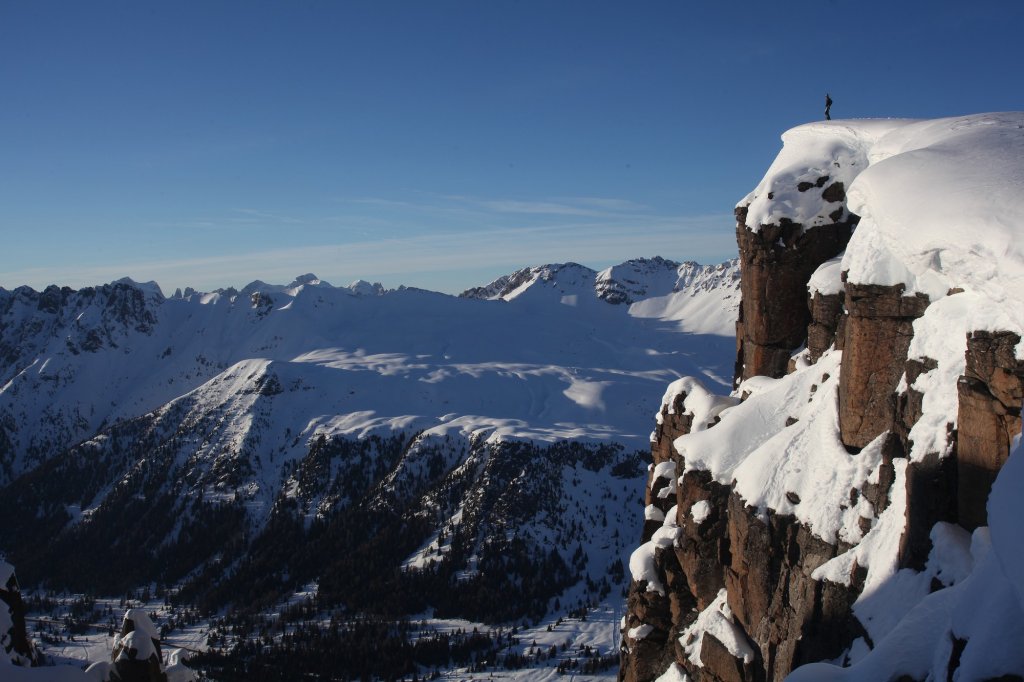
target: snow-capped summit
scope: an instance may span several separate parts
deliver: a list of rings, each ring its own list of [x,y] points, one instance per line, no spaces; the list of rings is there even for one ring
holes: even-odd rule
[[[643,258],[630,260],[618,265],[610,267],[597,274],[595,288],[600,298],[610,303],[621,303],[630,304],[639,299],[655,295],[662,295],[675,289],[678,279],[680,264],[660,257],[649,259]]]
[[[489,300],[503,300],[507,301],[519,298],[532,289],[545,290],[551,294],[565,295],[570,292],[578,294],[586,291],[588,285],[592,286],[596,271],[577,263],[570,262],[543,265],[520,269],[508,275],[503,276],[482,287],[472,288],[461,293],[460,298],[475,298]],[[534,292],[531,297],[538,294]]]
[[[658,317],[677,320],[687,318],[690,329],[726,334],[735,320],[722,318],[716,310],[731,310],[736,300],[728,304],[718,300],[713,304],[707,298],[708,308],[700,314],[688,309],[681,294],[692,297],[696,292],[717,291],[719,296],[731,297],[738,288],[739,272],[736,260],[716,265],[703,265],[690,261],[681,263],[657,257],[633,259],[599,272],[575,263],[551,264],[526,268],[501,277],[484,286],[466,290],[459,297],[521,302],[554,301],[569,305],[581,305],[601,301],[607,304],[638,304],[630,314],[642,317]]]
[[[358,296],[382,296],[385,292],[384,287],[379,283],[371,283],[365,280],[356,280],[347,287],[349,291]]]
[[[295,278],[292,283],[288,285],[288,288],[293,288],[304,285],[317,286],[330,286],[328,282],[323,281],[314,274],[312,273],[306,273],[308,274],[301,275]]]

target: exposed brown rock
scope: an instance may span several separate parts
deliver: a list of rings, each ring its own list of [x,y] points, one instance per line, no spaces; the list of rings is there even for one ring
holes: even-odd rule
[[[645,583],[633,586],[627,628],[648,622],[657,628],[624,655],[620,678],[640,682],[657,678],[674,660],[696,682],[780,682],[796,665],[838,657],[856,637],[866,635],[851,611],[867,572],[855,565],[850,586],[810,578],[814,570],[850,547],[841,542],[834,546],[815,536],[793,517],[748,508],[730,486],[714,482],[708,472],[686,471],[678,481],[674,497],[680,533],[674,548],[658,549],[655,562],[659,579],[666,585],[666,596],[644,593]],[[815,361],[832,345],[843,351],[838,404],[841,439],[854,452],[886,432],[878,480],[850,493],[850,506],[866,498],[878,516],[889,504],[896,472],[893,462],[911,452],[910,431],[922,414],[924,395],[912,387],[918,376],[937,367],[931,359],[906,359],[915,321],[930,303],[924,295],[905,296],[905,287],[847,283],[843,294],[806,296],[806,283],[816,267],[842,250],[857,219],[844,208],[845,188],[824,178],[812,187],[824,188],[823,198],[836,203],[835,226],[810,230],[784,219],[777,225],[746,226],[746,208],[737,209],[737,235],[743,272],[741,305],[737,325],[737,381],[755,375],[783,376],[794,350],[806,342],[810,359]],[[951,416],[946,449],[918,456],[906,466],[907,513],[900,549],[901,567],[923,568],[931,548],[930,532],[937,521],[959,522],[969,529],[985,522],[985,503],[994,477],[1008,456],[1011,438],[1020,433],[1024,364],[1016,359],[1017,334],[976,332],[968,336],[965,375],[959,384],[958,431]],[[677,637],[724,587],[736,624],[756,650],[756,661],[743,665],[713,636],[705,634],[700,667],[688,662]],[[692,420],[682,413],[682,395],[663,410],[652,448],[653,463],[672,461],[685,470],[672,441],[692,429]],[[647,500],[665,509],[656,492],[668,483],[650,480]],[[692,519],[693,505],[707,502],[708,514],[699,524]],[[909,389],[897,396],[895,390],[904,372]],[[803,180],[797,190],[810,192],[813,184]],[[861,531],[870,531],[870,519],[861,519]]]
[[[713,601],[724,584],[724,570],[731,562],[729,536],[727,528],[729,488],[712,480],[707,471],[688,471],[683,476],[677,491],[677,523],[682,531],[676,554],[699,610],[703,610]],[[708,516],[699,524],[694,521],[691,512],[693,505],[702,501],[708,502],[710,509]]]
[[[986,505],[991,486],[999,470],[1007,459],[1013,437],[1021,432],[1021,409],[1024,390],[1024,362],[1016,360],[1015,349],[1022,339],[1014,333],[975,331],[967,337],[965,376],[958,382],[957,482],[958,521],[968,530],[987,523]]]
[[[705,633],[702,639],[700,657],[703,665],[699,679],[703,682],[750,682],[754,680],[763,679],[763,675],[758,675],[759,671],[753,662],[746,664],[740,659],[735,658],[719,640],[709,633]]]
[[[648,682],[663,673],[675,659],[675,640],[669,636],[680,623],[693,614],[696,604],[675,552],[669,548],[659,548],[655,555],[655,568],[661,581],[666,587],[666,595],[647,591],[647,581],[635,581],[630,585],[623,634],[619,679],[625,682]],[[656,465],[670,461],[679,462],[679,457],[672,446],[673,440],[690,432],[693,416],[684,414],[685,392],[674,397],[671,404],[662,406],[660,422],[656,426],[651,447],[652,464],[645,492],[645,504],[653,504],[665,513],[676,504],[678,493],[662,497],[657,495],[673,482],[664,477],[655,478],[654,472]],[[635,641],[628,637],[629,630],[645,624],[655,628],[645,637]],[[647,542],[655,531],[662,526],[662,521],[645,521],[641,542]]]
[[[896,410],[895,389],[904,370],[909,345],[913,335],[913,320],[922,315],[928,304],[928,297],[921,295],[903,296],[904,286],[864,285],[846,282],[845,302],[848,312],[841,369],[839,398],[840,434],[845,445],[852,448],[862,448],[880,434],[894,427]]]
[[[856,594],[845,586],[811,580],[811,572],[847,548],[831,545],[814,536],[792,517],[768,513],[766,521],[759,518],[755,510],[747,508],[734,492],[729,499],[729,531],[732,549],[732,562],[726,574],[729,606],[741,627],[756,644],[763,659],[765,680],[782,680],[797,664],[837,657],[859,631],[850,610]]]
[[[675,396],[671,405],[662,405],[660,423],[656,424],[652,444],[652,460],[655,465],[664,462],[676,459],[672,445],[675,439],[690,432],[692,425],[693,415],[684,414],[684,408],[683,403],[686,397],[685,391]]]
[[[648,682],[663,673],[675,659],[674,644],[671,636],[676,630],[676,624],[693,612],[694,602],[674,552],[669,549],[659,548],[655,554],[655,568],[666,588],[666,594],[648,590],[647,580],[634,581],[631,585],[627,601],[626,621],[622,639],[624,647],[621,658],[619,679],[625,682]],[[652,628],[644,637],[634,639],[628,636],[630,629],[646,625]]]
[[[851,215],[846,221],[805,230],[802,225],[784,219],[778,224],[756,226],[756,233],[746,225],[747,207],[736,208],[738,242],[742,273],[741,288],[742,296],[740,317],[737,326],[737,354],[736,379],[741,380],[756,375],[781,376],[785,374],[790,354],[804,343],[810,318],[806,300],[806,286],[810,277],[820,264],[842,252],[858,219]]]
[[[817,293],[809,298],[810,322],[807,328],[807,346],[811,362],[815,362],[835,343],[838,328],[844,316],[843,293],[825,295]]]

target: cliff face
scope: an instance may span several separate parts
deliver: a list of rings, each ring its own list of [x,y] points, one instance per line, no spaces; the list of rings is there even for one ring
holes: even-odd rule
[[[761,184],[736,210],[743,299],[737,330],[736,389],[732,397],[713,396],[692,378],[676,381],[666,393],[653,436],[642,543],[630,559],[633,578],[623,625],[621,680],[778,681],[806,663],[793,679],[960,679],[985,679],[1024,674],[1024,655],[993,653],[993,639],[964,624],[969,605],[935,611],[935,604],[969,603],[1014,581],[1012,573],[989,570],[987,498],[1020,433],[1024,358],[1021,256],[1009,246],[997,268],[980,262],[1006,234],[944,230],[943,213],[988,227],[991,210],[1006,211],[1006,202],[985,211],[985,174],[1017,170],[1001,177],[1007,191],[1020,195],[1022,127],[1024,115],[993,115],[927,122],[845,122],[804,126],[784,135],[785,146]],[[1012,622],[1024,613],[1019,594],[998,603],[996,621]],[[955,150],[981,145],[989,171],[976,173]],[[915,219],[929,221],[942,238],[919,237]],[[1015,556],[1024,550],[1004,541],[991,554]],[[923,170],[917,149],[942,148]],[[964,565],[995,576],[984,589]],[[911,648],[886,641],[894,631],[916,643]],[[1019,199],[1010,213],[1024,219]]]
[[[808,279],[823,262],[843,252],[858,218],[845,212],[840,204],[834,213],[835,223],[807,231],[803,225],[782,218],[777,224],[759,225],[755,231],[746,225],[748,206],[736,208],[737,234],[742,273],[741,285],[742,297],[740,316],[737,325],[737,356],[736,379],[740,380],[759,375],[776,377],[785,375],[791,355],[807,340],[811,312],[806,305]],[[818,180],[828,180],[827,175]]]

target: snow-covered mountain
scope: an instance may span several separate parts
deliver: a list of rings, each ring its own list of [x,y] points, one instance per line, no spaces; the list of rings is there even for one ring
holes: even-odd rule
[[[308,274],[283,287],[256,282],[238,290],[176,292],[166,299],[155,285],[123,281],[88,289],[0,290],[0,518],[25,520],[0,527],[0,547],[17,566],[22,580],[113,594],[144,584],[179,584],[179,598],[211,609],[231,604],[270,605],[311,582],[322,603],[398,615],[424,611],[488,621],[534,619],[618,595],[625,581],[622,559],[632,539],[630,507],[638,503],[643,451],[661,383],[695,372],[711,385],[727,388],[733,360],[732,334],[738,301],[738,263],[702,267],[657,259],[627,263],[599,274],[575,264],[537,267],[498,301],[406,289],[389,291],[364,282],[337,288]],[[601,296],[619,281],[634,304],[616,306]],[[514,588],[520,596],[512,602],[494,597]]]
[[[308,415],[314,401],[298,410],[291,431],[359,434],[379,427],[421,429],[456,420],[463,430],[497,429],[498,433],[550,440],[564,437],[610,439],[632,446],[644,443],[640,402],[650,402],[645,386],[656,379],[696,369],[717,381],[728,373],[722,354],[699,367],[679,350],[729,333],[737,302],[737,266],[731,262],[714,271],[715,285],[668,287],[658,272],[633,286],[656,293],[661,308],[672,307],[672,313],[651,312],[650,307],[618,308],[597,299],[594,272],[574,265],[533,267],[534,277],[518,288],[512,307],[407,289],[388,292],[363,282],[337,289],[307,274],[286,287],[252,283],[242,289],[164,297],[153,283],[141,285],[124,280],[97,288],[0,291],[0,481],[9,480],[117,421],[140,416],[196,392],[196,401],[240,389],[240,376],[283,373],[293,382],[331,386],[318,397],[323,415]],[[679,322],[675,330],[665,330],[657,322],[667,319]],[[700,266],[678,266],[680,276]],[[618,267],[636,269],[633,261]]]
[[[522,269],[499,278],[484,286],[470,289],[462,293],[459,297],[509,301],[521,298],[552,297],[578,304],[596,299],[613,304],[631,304],[649,299],[671,298],[678,301],[685,301],[700,292],[706,293],[715,290],[726,296],[730,285],[737,285],[740,273],[734,262],[708,266],[689,261],[682,264],[659,257],[649,259],[634,259],[598,272],[576,263],[552,264]],[[711,315],[714,319],[710,326],[721,325],[723,321],[716,315]],[[690,321],[694,322],[697,315],[689,314]]]

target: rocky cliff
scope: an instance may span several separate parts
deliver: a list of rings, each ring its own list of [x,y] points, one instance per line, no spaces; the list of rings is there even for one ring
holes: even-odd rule
[[[1020,625],[1005,625],[1002,632],[970,626],[974,603],[991,602],[990,622],[1019,623],[1024,613],[1013,557],[1024,555],[1020,534],[995,533],[1009,513],[987,505],[989,494],[1021,433],[1021,398],[1024,385],[1024,261],[1019,246],[1024,218],[1024,114],[997,114],[931,121],[848,121],[804,125],[783,135],[784,148],[758,187],[736,209],[743,298],[737,328],[736,388],[731,396],[716,396],[693,378],[674,382],[666,393],[654,430],[641,544],[631,557],[632,583],[622,627],[621,680],[772,681],[792,675],[792,679],[1021,679],[1024,670],[1020,647]]]

